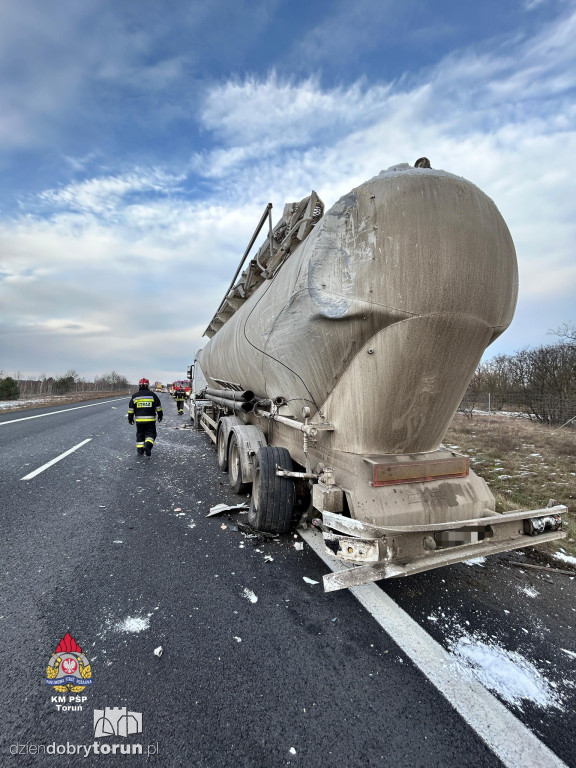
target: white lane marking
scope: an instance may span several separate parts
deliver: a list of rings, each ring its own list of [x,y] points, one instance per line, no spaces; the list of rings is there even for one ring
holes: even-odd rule
[[[92,440],[92,438],[88,438],[60,455],[27,475],[21,478],[21,480],[26,480],[31,479],[48,468],[61,460]]]
[[[92,407],[99,405],[118,401],[126,398],[117,398],[112,400],[104,401],[87,405],[64,409],[54,412],[32,416],[15,419],[9,420],[11,421],[0,422],[0,426],[26,420],[44,417],[45,416],[55,415],[69,411],[71,411],[83,408]]]
[[[561,760],[503,705],[477,681],[463,677],[461,669],[454,658],[384,592],[375,583],[348,589],[412,661],[442,694],[499,759],[509,768],[567,768],[566,764]],[[350,566],[326,553],[321,534],[315,531],[298,529],[298,533],[333,572]]]

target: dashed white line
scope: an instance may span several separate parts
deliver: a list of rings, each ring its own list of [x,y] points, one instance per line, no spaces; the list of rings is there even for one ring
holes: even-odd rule
[[[92,438],[88,438],[50,461],[27,475],[21,478],[21,480],[28,480],[33,478],[51,466],[60,461],[64,458],[80,448],[92,440]]]
[[[71,408],[62,409],[58,411],[26,417],[23,417],[3,422],[0,422],[0,427],[9,424],[31,419],[34,419],[52,415],[56,415],[62,413],[79,409],[91,407],[121,400],[125,399],[127,398],[116,398],[116,399],[99,402],[86,405],[82,406],[78,406]]]
[[[567,768],[566,764],[561,760],[503,705],[479,683],[469,678],[464,678],[456,660],[382,590],[375,583],[348,589],[412,661],[445,697],[466,722],[480,737],[507,768]],[[349,566],[326,553],[321,533],[311,530],[297,530],[301,536],[333,572]]]

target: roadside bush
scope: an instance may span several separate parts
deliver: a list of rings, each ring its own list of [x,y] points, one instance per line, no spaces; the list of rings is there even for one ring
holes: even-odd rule
[[[63,376],[54,380],[52,389],[53,393],[58,394],[64,394],[70,391],[75,384],[75,380],[74,376]]]
[[[8,376],[0,381],[0,400],[16,400],[19,398],[20,394],[19,388],[17,382],[13,378]]]

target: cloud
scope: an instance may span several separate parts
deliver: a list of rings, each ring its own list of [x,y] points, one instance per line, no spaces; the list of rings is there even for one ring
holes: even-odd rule
[[[225,175],[227,186],[251,198],[264,188],[280,196],[303,194],[311,187],[318,187],[328,203],[355,184],[397,161],[413,161],[421,154],[430,156],[434,165],[467,177],[495,198],[511,228],[519,254],[524,291],[544,301],[559,293],[565,295],[576,288],[572,254],[575,234],[572,210],[575,189],[572,157],[576,149],[575,110],[572,94],[576,79],[576,50],[572,44],[576,31],[576,13],[547,24],[531,39],[518,36],[497,40],[492,48],[473,49],[450,55],[412,81],[371,85],[364,82],[323,90],[318,79],[282,80],[275,72],[262,79],[235,80],[215,87],[207,96],[201,115],[205,129],[212,131],[224,146],[203,157],[203,172],[217,179]],[[546,256],[545,280],[537,277]]]
[[[10,347],[15,366],[23,370],[34,356],[33,329],[66,361],[59,367],[98,371],[112,368],[136,378],[145,362],[180,376],[202,342],[201,334],[223,295],[266,202],[273,200],[276,219],[285,201],[298,200],[314,187],[329,206],[351,188],[393,164],[428,155],[434,166],[469,178],[494,199],[511,229],[518,251],[521,285],[518,319],[496,344],[516,348],[537,341],[532,320],[541,313],[541,334],[563,322],[576,292],[576,270],[573,265],[576,134],[572,91],[576,70],[574,39],[576,15],[565,14],[530,37],[517,35],[453,53],[431,67],[401,79],[371,83],[366,79],[327,88],[318,76],[285,78],[273,71],[263,76],[236,77],[208,85],[198,114],[205,150],[194,154],[189,165],[176,172],[157,163],[95,174],[22,200],[22,214],[4,219],[0,234],[0,294],[8,321],[3,339],[11,332],[26,340]],[[164,67],[146,69],[151,78],[178,77],[184,63],[166,57]],[[115,58],[103,76],[130,79],[132,63]],[[95,157],[79,157],[76,172],[86,174]],[[146,45],[138,37],[131,42],[134,58]],[[38,367],[52,370],[47,361]]]
[[[170,194],[179,191],[179,183],[186,177],[172,175],[158,169],[143,170],[136,168],[128,174],[88,179],[80,183],[70,184],[59,189],[47,190],[38,195],[39,202],[52,208],[61,207],[73,211],[91,212],[97,214],[111,213],[117,210],[120,204],[126,205],[133,198],[141,193]]]

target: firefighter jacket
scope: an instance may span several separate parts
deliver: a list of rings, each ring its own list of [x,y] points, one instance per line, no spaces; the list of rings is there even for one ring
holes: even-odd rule
[[[162,408],[160,400],[156,394],[152,392],[147,388],[142,388],[135,394],[131,398],[128,409],[128,414],[134,414],[136,423],[152,422],[156,422],[156,414],[162,412]]]
[[[177,389],[174,394],[174,397],[177,402],[181,401],[185,401],[186,397],[186,393],[185,390],[181,389]]]

